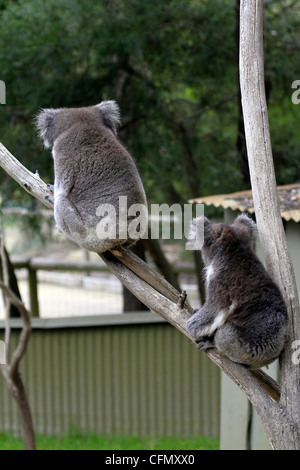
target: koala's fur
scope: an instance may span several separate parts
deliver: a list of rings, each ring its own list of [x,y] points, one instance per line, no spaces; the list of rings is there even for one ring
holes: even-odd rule
[[[252,249],[252,244],[256,231],[256,224],[246,214],[239,215],[232,225],[211,223],[206,217],[193,220],[189,240],[191,248],[195,250],[201,248],[202,255],[206,268],[206,301],[203,307],[196,309],[187,323],[187,329],[197,340],[198,348],[204,350],[215,347],[221,355],[225,355],[235,362],[243,364],[253,368],[259,368],[270,363],[280,355],[285,343],[287,327],[287,315],[286,306],[280,291]],[[200,240],[199,229],[204,222],[204,243]]]
[[[119,196],[126,196],[128,209],[132,204],[141,204],[145,207],[144,218],[147,218],[147,203],[143,185],[133,160],[129,154],[116,138],[116,128],[120,121],[118,105],[113,101],[104,101],[94,106],[78,108],[43,109],[37,117],[37,128],[46,148],[52,148],[55,178],[54,187],[54,214],[57,228],[78,244],[92,251],[102,252],[124,243],[133,242],[128,235],[124,238],[119,238],[119,233],[124,233],[124,227],[119,226],[120,219],[118,210],[119,206]],[[99,238],[96,228],[101,218],[96,210],[105,204],[111,204],[116,210],[116,237]],[[127,211],[125,221],[126,226],[125,234],[129,223],[133,220],[134,216],[127,218]],[[138,235],[143,236],[145,230]],[[107,212],[101,216],[107,216]]]

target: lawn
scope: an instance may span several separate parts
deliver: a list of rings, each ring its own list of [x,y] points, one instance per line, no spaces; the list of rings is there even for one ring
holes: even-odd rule
[[[201,437],[190,438],[160,437],[139,438],[135,437],[114,437],[100,436],[90,433],[73,432],[60,437],[40,436],[36,436],[37,450],[218,450],[219,444],[217,439]],[[0,433],[0,450],[24,450],[23,440],[8,434]]]

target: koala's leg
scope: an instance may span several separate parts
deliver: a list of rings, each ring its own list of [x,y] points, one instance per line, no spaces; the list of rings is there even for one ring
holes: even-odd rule
[[[255,369],[261,367],[269,362],[265,362],[262,354],[260,348],[253,347],[254,345],[243,339],[240,332],[233,326],[229,322],[216,331],[215,338],[215,344],[219,353],[226,356],[233,361]]]
[[[86,232],[86,229],[84,225],[84,222],[77,208],[73,203],[64,190],[55,190],[54,197],[54,213],[57,229],[69,235],[72,239],[79,237],[85,236]]]

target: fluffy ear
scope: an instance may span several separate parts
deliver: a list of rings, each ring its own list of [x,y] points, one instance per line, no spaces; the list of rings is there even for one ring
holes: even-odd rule
[[[61,109],[44,109],[36,116],[36,126],[39,133],[39,137],[43,140],[45,148],[50,148],[53,146],[55,138],[55,132],[57,116]]]
[[[117,132],[117,127],[120,123],[121,122],[120,117],[120,113],[118,104],[115,101],[111,100],[105,100],[95,106],[100,110],[104,125],[108,127],[116,136]]]
[[[237,227],[251,239],[255,238],[257,234],[257,227],[255,222],[249,217],[244,213],[243,213],[236,218],[233,225]]]
[[[186,246],[190,250],[202,250],[203,246],[212,242],[212,237],[214,237],[213,230],[213,226],[211,222],[206,217],[202,216],[192,220]]]

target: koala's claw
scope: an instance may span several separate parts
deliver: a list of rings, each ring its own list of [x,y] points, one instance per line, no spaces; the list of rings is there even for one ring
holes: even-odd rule
[[[54,196],[52,195],[47,195],[49,196],[45,196],[45,200],[49,201],[50,203],[54,205]]]
[[[208,339],[200,338],[196,340],[196,345],[197,349],[204,351],[208,349],[214,348],[215,346],[213,340],[214,339]]]

